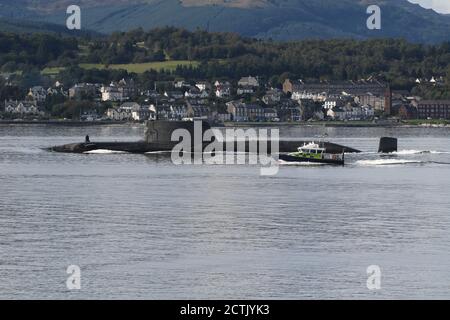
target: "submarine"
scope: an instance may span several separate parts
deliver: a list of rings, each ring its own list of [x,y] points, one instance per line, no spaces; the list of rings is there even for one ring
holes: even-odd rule
[[[65,153],[84,153],[99,149],[139,154],[143,154],[153,152],[170,152],[180,142],[172,140],[172,135],[176,129],[185,129],[194,137],[194,129],[195,125],[194,121],[169,121],[155,120],[157,121],[147,121],[145,124],[146,128],[145,133],[144,140],[133,142],[94,142],[74,143],[58,146],[48,148],[49,151]],[[299,139],[280,139],[277,152],[282,153],[291,152],[300,146],[312,142]],[[331,154],[354,153],[360,153],[361,151],[350,147],[324,141],[319,143]],[[242,151],[242,144],[236,141],[231,145],[235,146],[230,150],[230,144],[226,140],[220,143],[223,143],[223,150],[231,151]],[[203,133],[212,128],[207,121],[195,121],[201,123],[201,129]],[[264,152],[272,153],[271,148],[272,144],[269,138]],[[245,152],[250,152],[251,148],[251,142],[247,140],[245,143]],[[209,142],[202,142],[202,151],[211,143]],[[260,145],[258,142],[258,154],[260,151]],[[195,142],[192,140],[193,147]]]

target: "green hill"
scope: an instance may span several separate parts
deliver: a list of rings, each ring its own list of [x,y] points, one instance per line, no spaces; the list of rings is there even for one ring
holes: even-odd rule
[[[218,31],[235,32],[245,36],[277,40],[347,38],[361,39],[385,37],[402,38],[415,42],[430,43],[450,41],[450,16],[439,14],[403,0],[277,0],[163,0],[131,1],[113,0],[107,1],[85,0],[82,7],[82,19],[84,28],[103,33],[110,33],[114,31],[125,31],[141,27],[147,30],[168,25],[187,28],[193,30],[198,28],[214,32]],[[15,2],[5,0],[18,6],[25,3],[39,14],[29,18],[64,25],[66,17],[64,7],[71,1],[61,0],[57,1],[41,0],[19,0]],[[366,10],[369,4],[379,4],[382,10],[382,30],[368,30],[366,26],[367,15]]]

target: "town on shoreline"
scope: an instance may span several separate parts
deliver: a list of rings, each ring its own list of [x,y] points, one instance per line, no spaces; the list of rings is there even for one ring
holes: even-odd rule
[[[191,81],[182,79],[169,82],[155,82],[153,89],[139,87],[132,78],[113,81],[108,84],[94,83],[79,83],[67,89],[62,82],[57,81],[49,88],[38,86],[31,87],[22,100],[5,100],[0,111],[0,123],[52,123],[107,124],[150,121],[155,120],[181,121],[204,120],[216,125],[244,126],[249,125],[285,125],[302,124],[336,126],[376,126],[411,125],[446,126],[450,117],[450,100],[425,100],[404,90],[391,90],[389,84],[372,78],[355,81],[326,81],[308,82],[300,80],[285,79],[281,87],[274,87],[257,76],[246,76],[235,82],[225,80],[207,81]],[[56,117],[46,111],[49,104],[61,105],[63,102],[68,108],[77,108],[77,116],[71,119]],[[433,77],[429,79],[417,79],[416,82],[430,86],[441,86],[444,82],[443,78]]]

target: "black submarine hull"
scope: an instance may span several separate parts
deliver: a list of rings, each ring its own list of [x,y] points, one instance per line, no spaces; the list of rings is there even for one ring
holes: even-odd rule
[[[191,137],[195,137],[195,126],[194,122],[178,121],[148,121],[146,125],[145,140],[134,142],[105,142],[75,143],[59,146],[51,147],[49,150],[57,152],[72,153],[84,153],[95,150],[101,149],[132,153],[145,153],[171,151],[179,142],[171,141],[172,134],[175,130],[180,129],[186,130],[190,133]],[[281,139],[278,143],[278,150],[273,150],[276,152],[291,152],[297,150],[297,148],[312,141],[296,140],[289,140]],[[357,153],[361,151],[352,148],[328,142],[319,142],[329,153],[342,154],[343,152],[350,153]],[[241,144],[237,142],[231,143],[223,142],[222,149],[231,152],[248,152],[254,149],[252,147],[255,141],[250,141],[247,140],[243,151]],[[260,152],[260,145],[267,146],[262,151],[270,154],[272,145],[270,140],[263,144],[258,142],[258,148],[257,152]],[[200,121],[196,124],[201,126],[201,133],[205,132],[211,128],[208,123]],[[206,142],[201,145],[202,150],[211,143]],[[194,142],[192,142],[192,150],[194,150]]]
[[[106,150],[142,154],[154,152],[171,152],[178,142],[163,143],[157,142],[148,143],[144,141],[140,141],[138,142],[103,142],[81,143],[76,143],[59,146],[55,146],[48,149],[51,151],[65,153],[84,153],[96,150]],[[328,142],[323,142],[322,144],[326,149],[328,153],[336,154],[349,153],[357,153],[361,151],[352,148]],[[285,141],[281,140],[279,144],[278,152],[291,152],[297,150],[298,147],[310,142],[312,141],[294,140]],[[236,152],[241,151],[246,152],[250,151],[252,142],[247,141],[245,144],[245,150],[240,150],[242,149],[241,145],[236,142],[234,144],[233,150],[228,150],[229,146],[224,141],[223,146],[223,151]],[[270,154],[272,151],[272,143],[267,140],[265,151]],[[202,151],[210,144],[209,143],[202,144]],[[260,152],[260,147],[258,142],[257,152]],[[193,151],[196,146],[192,146]]]

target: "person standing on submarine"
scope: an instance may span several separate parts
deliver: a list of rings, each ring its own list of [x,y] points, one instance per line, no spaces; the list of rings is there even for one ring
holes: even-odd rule
[[[87,144],[90,143],[90,139],[89,135],[86,135],[85,139],[85,143]]]

